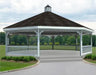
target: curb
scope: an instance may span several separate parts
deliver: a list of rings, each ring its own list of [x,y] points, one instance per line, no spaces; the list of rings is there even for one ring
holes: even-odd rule
[[[96,64],[94,63],[89,62],[83,59],[83,62],[91,65],[95,65],[96,67]]]
[[[31,66],[31,65],[23,68],[10,70],[1,72],[0,73],[1,74],[5,73],[18,71],[27,69],[32,68],[38,65],[39,65],[40,61],[37,62],[37,63]]]

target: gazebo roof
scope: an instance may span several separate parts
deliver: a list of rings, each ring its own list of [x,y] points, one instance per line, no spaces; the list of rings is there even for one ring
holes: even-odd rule
[[[42,13],[32,17],[19,22],[14,24],[7,27],[5,28],[11,28],[24,27],[37,26],[58,26],[61,27],[59,26],[63,27],[61,26],[66,27],[86,27],[84,26],[79,24],[67,19],[56,14],[51,12],[44,12]]]

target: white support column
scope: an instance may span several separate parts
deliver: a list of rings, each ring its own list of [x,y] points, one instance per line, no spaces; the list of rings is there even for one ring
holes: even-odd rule
[[[37,56],[40,57],[40,33],[38,28],[37,35]]]
[[[6,50],[6,56],[8,51],[9,39],[8,34],[10,33],[6,32],[5,38]]]
[[[83,38],[82,34],[82,30],[80,33],[80,54],[82,57],[82,50],[83,48],[82,49],[83,45],[83,41],[82,36]]]
[[[40,36],[43,31],[41,31],[38,29],[37,31],[33,31],[37,34],[37,56],[39,59],[40,55]]]

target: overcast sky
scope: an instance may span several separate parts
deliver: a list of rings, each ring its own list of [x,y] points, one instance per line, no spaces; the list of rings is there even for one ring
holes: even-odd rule
[[[52,8],[52,12],[53,12],[64,17],[74,21],[78,23],[82,24],[88,27],[96,30],[96,0],[0,0],[0,30],[1,32],[3,28],[7,26],[20,21],[25,19],[29,17],[31,17],[44,11],[44,8],[47,4],[51,6]]]

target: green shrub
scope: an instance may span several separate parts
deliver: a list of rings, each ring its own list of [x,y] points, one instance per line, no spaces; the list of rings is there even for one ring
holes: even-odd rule
[[[93,54],[90,54],[86,55],[84,59],[91,59],[92,55]]]
[[[59,45],[60,43],[59,42],[55,42],[55,45]]]
[[[19,45],[19,43],[16,43],[16,45]]]
[[[5,56],[0,59],[4,60],[2,59],[6,60],[10,60],[19,61],[23,61],[27,62],[32,61],[37,61],[37,59],[35,57],[31,56],[22,56],[18,57],[12,56]]]
[[[92,59],[91,57],[92,60],[96,60],[96,55],[92,55]]]
[[[11,60],[11,57],[7,56],[6,59],[7,60]]]
[[[8,58],[5,56],[1,58],[2,60]]]
[[[25,57],[24,56],[23,61],[27,62],[31,61],[29,57]]]
[[[52,42],[50,42],[49,45],[52,45]]]
[[[25,43],[22,43],[22,45],[25,45]]]
[[[13,61],[14,60],[15,61],[19,61],[19,57],[14,57]]]
[[[44,45],[47,45],[47,43],[44,43]]]
[[[11,42],[11,45],[15,45],[15,42]]]
[[[29,57],[31,61],[36,61],[37,59],[35,57],[31,56]]]

